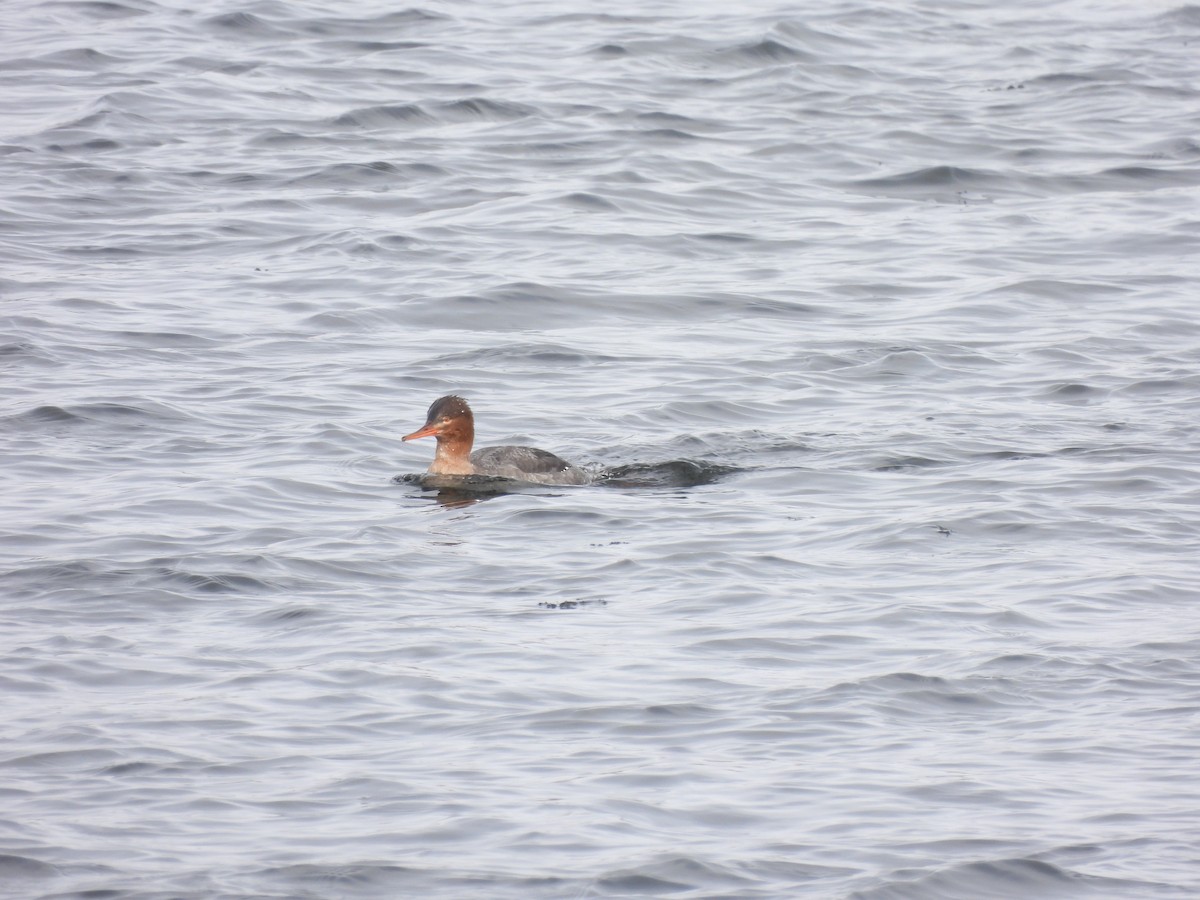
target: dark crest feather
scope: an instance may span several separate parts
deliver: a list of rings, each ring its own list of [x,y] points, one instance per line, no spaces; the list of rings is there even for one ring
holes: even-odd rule
[[[444,417],[456,418],[464,415],[471,416],[471,410],[465,399],[456,395],[447,395],[436,400],[430,407],[427,414],[426,425]]]

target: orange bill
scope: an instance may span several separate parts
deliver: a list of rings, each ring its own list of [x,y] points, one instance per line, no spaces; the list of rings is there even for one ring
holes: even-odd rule
[[[420,429],[403,437],[401,441],[407,441],[430,436],[435,436],[438,432],[436,424],[428,424]]]

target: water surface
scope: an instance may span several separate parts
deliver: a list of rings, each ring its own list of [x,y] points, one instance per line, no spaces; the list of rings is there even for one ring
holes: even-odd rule
[[[668,3],[327,3],[38,0],[8,9],[0,49],[0,259],[3,489],[0,894],[23,898],[568,898],[1186,898],[1200,894],[1200,680],[1199,575],[1200,243],[1200,7],[1172,3]],[[536,445],[613,476],[594,486],[447,497],[400,478],[424,471],[433,448],[400,442],[438,395],[470,397],[481,442]]]

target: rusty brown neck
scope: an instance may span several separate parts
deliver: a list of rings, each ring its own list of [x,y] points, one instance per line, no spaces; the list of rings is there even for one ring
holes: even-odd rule
[[[467,475],[475,473],[470,461],[470,455],[474,439],[473,421],[468,417],[461,417],[454,420],[436,436],[437,446],[434,459],[428,471],[433,474],[444,474]]]

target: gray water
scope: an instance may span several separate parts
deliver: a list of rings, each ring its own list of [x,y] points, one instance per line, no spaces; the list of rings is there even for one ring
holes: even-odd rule
[[[0,43],[0,228],[3,499],[0,762],[0,895],[25,898],[1175,898],[1200,895],[1200,66],[1200,7],[1172,2],[493,2],[32,1],[6,5]],[[539,445],[598,472],[636,473],[593,486],[460,496],[403,480],[429,465],[431,442],[400,443],[438,395],[470,397],[481,442]]]

